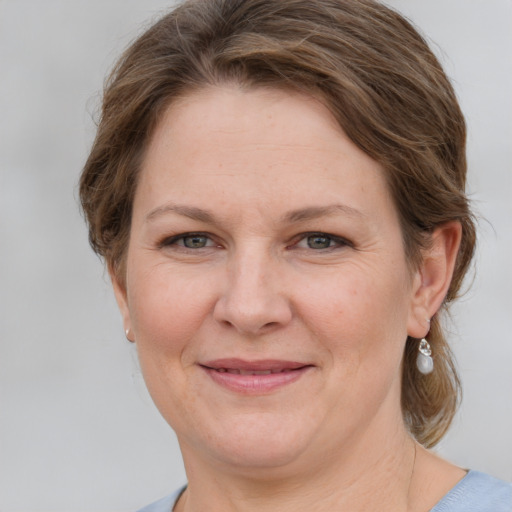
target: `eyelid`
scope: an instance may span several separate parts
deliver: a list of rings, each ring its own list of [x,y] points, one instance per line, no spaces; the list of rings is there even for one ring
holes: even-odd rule
[[[205,232],[197,232],[186,232],[164,237],[158,244],[158,248],[164,248],[170,246],[174,246],[186,249],[196,250],[214,247],[218,247],[222,245],[215,241],[213,236],[209,233]],[[336,245],[323,249],[318,249],[315,251],[319,252],[331,250],[342,247],[354,247],[354,244],[349,240],[343,237],[326,232],[318,231],[311,231],[309,232],[301,233],[293,238],[291,243],[287,244],[287,249],[291,249],[296,248],[300,242],[312,236],[326,237],[333,241]],[[175,243],[188,237],[193,237],[196,236],[206,237],[210,243],[202,248],[191,249],[182,244]],[[300,247],[297,248],[302,249],[307,249]],[[314,249],[308,248],[306,248],[312,250]]]
[[[183,240],[188,237],[194,237],[194,236],[207,238],[211,243],[210,245],[206,245],[203,249],[208,248],[215,246],[220,246],[213,239],[209,233],[201,232],[187,232],[183,233],[178,233],[180,234],[164,237],[158,244],[159,248],[164,248],[170,246],[176,246],[184,249],[199,250],[197,249],[192,249],[187,247],[183,244],[177,244],[178,241]]]
[[[349,247],[353,248],[354,244],[346,238],[340,236],[325,232],[319,231],[312,231],[310,232],[302,233],[294,238],[295,241],[291,244],[290,248],[297,247],[300,242],[312,236],[326,237],[333,241],[337,245],[333,246],[323,249],[316,249],[317,252],[327,251],[342,247]],[[315,249],[308,248],[307,249],[313,250]],[[300,246],[299,249],[303,249]]]

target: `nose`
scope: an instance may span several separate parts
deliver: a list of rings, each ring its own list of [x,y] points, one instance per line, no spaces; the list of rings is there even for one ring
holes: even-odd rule
[[[292,318],[292,309],[283,281],[283,273],[278,262],[272,261],[272,258],[253,254],[240,255],[228,264],[227,277],[223,291],[216,303],[213,314],[216,321],[235,329],[241,334],[250,335],[257,335],[267,333],[278,329],[288,324]]]

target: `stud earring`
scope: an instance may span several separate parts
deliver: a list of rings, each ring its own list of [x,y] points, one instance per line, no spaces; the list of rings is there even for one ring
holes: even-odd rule
[[[129,337],[130,329],[125,329],[125,333],[126,339],[130,342],[132,342]]]
[[[429,374],[433,371],[434,367],[433,360],[431,356],[432,353],[431,348],[427,340],[424,338],[419,342],[418,353],[416,363],[418,369],[421,373],[425,375]]]

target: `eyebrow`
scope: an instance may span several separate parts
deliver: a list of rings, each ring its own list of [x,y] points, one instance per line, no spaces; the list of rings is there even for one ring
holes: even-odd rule
[[[342,214],[345,216],[360,218],[365,218],[364,214],[360,211],[347,205],[339,204],[333,204],[331,205],[316,207],[308,207],[291,211],[284,215],[284,221],[289,223],[305,221],[316,219],[322,217],[338,214]]]
[[[364,218],[364,214],[360,211],[347,205],[339,204],[331,204],[333,205],[307,207],[287,212],[281,219],[286,223],[302,222],[336,214],[342,214],[349,217]],[[208,210],[196,207],[169,203],[154,209],[145,217],[145,223],[168,213],[173,213],[201,222],[212,224],[218,223],[213,213]]]
[[[149,213],[145,218],[145,222],[150,221],[157,217],[159,217],[168,213],[173,213],[201,222],[213,224],[215,223],[215,217],[210,211],[200,208],[191,206],[172,204],[170,203],[156,208]]]

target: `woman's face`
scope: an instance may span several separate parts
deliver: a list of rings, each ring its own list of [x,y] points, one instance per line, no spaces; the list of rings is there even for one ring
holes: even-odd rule
[[[384,439],[402,426],[400,406],[400,363],[407,335],[420,328],[413,309],[417,276],[407,266],[397,212],[388,191],[381,166],[356,147],[340,129],[324,106],[309,97],[287,92],[262,89],[247,91],[228,86],[196,92],[174,104],[162,119],[149,146],[136,192],[127,261],[126,288],[115,287],[130,337],[136,341],[142,371],[155,404],[178,435],[185,459],[208,460],[242,468],[268,468],[315,461],[349,451],[355,440],[371,435]]]

